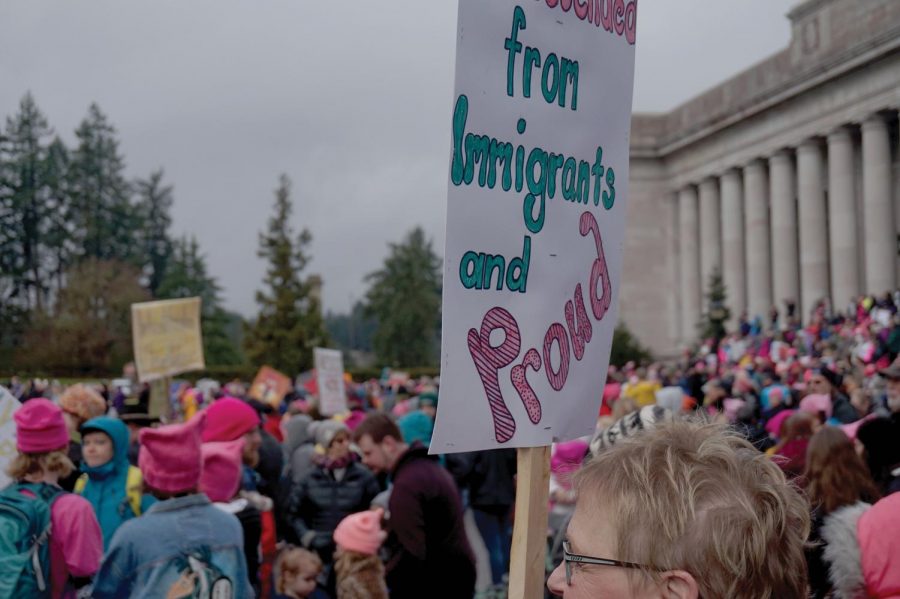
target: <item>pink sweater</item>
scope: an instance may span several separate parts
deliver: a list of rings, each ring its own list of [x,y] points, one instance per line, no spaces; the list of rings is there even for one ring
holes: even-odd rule
[[[69,576],[80,578],[93,576],[99,568],[103,552],[102,534],[91,504],[81,496],[68,493],[59,497],[53,504],[51,514],[50,564],[53,599],[59,599],[75,595],[66,591],[66,584]]]

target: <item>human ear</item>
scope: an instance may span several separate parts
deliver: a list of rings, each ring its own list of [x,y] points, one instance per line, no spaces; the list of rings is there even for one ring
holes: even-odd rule
[[[696,581],[690,573],[682,570],[665,571],[662,575],[661,591],[663,599],[698,599],[699,595],[699,589]]]

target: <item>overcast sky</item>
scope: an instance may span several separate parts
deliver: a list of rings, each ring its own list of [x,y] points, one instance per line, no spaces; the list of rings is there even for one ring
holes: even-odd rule
[[[4,0],[0,5],[0,115],[12,115],[25,91],[31,90],[50,122],[69,144],[90,103],[96,100],[118,130],[129,177],[145,176],[161,166],[175,188],[174,231],[196,235],[208,259],[210,271],[221,283],[226,306],[247,315],[255,314],[254,291],[260,285],[265,265],[256,257],[258,232],[265,228],[279,172],[286,172],[294,181],[295,227],[308,227],[313,234],[311,271],[323,274],[325,310],[343,311],[365,294],[363,275],[379,267],[390,243],[421,224],[442,255],[443,249],[455,48],[456,3],[448,0],[265,1],[260,2],[224,0],[82,1]],[[790,25],[785,15],[796,0],[640,0],[634,106],[635,111],[662,111],[673,107],[787,45]]]

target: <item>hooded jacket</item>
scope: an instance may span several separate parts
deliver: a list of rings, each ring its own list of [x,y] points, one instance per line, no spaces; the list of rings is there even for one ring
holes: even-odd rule
[[[108,548],[112,536],[122,523],[137,516],[130,503],[127,489],[129,468],[133,468],[128,460],[129,440],[129,433],[126,425],[119,420],[108,417],[99,417],[88,421],[81,429],[83,435],[93,431],[99,431],[106,434],[112,440],[113,456],[109,462],[97,467],[90,467],[84,462],[81,469],[87,477],[84,486],[79,492],[92,506],[102,529],[104,549]],[[145,512],[155,501],[151,496],[144,494],[141,498],[141,513]]]
[[[293,415],[285,425],[285,440],[283,444],[285,459],[285,474],[295,486],[314,469],[313,458],[315,454],[314,449],[314,438],[309,432],[309,426],[312,421],[307,415]]]

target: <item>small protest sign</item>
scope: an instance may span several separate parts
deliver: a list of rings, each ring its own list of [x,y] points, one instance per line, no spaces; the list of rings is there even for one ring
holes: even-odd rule
[[[442,453],[510,447],[536,447],[593,433],[616,321],[628,192],[629,140],[635,49],[637,0],[610,2],[539,0],[535,2],[459,0],[455,93],[452,112],[442,323],[441,397],[431,451]]]
[[[200,320],[201,299],[198,297],[192,298],[157,301],[131,304],[132,326],[135,361],[140,382],[150,381],[193,370],[201,370],[205,368]]]
[[[249,393],[250,397],[266,403],[277,409],[280,405],[284,397],[291,388],[291,378],[269,366],[263,366],[259,371],[252,384]]]
[[[314,359],[319,397],[319,410],[322,415],[329,416],[341,413],[347,410],[347,404],[344,380],[342,352],[338,350],[319,348],[314,348]]]
[[[17,454],[16,441],[16,429],[13,417],[21,404],[5,387],[0,386],[0,490],[12,482],[6,471],[10,464]]]

